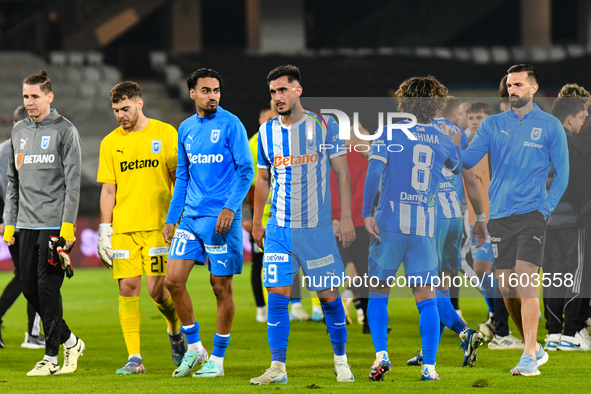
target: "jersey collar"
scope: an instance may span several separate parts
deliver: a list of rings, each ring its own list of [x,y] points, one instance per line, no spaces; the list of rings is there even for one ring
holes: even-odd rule
[[[533,109],[526,114],[524,116],[522,120],[524,120],[532,115],[534,115],[538,112],[541,111],[537,105],[538,104],[533,103]],[[509,110],[505,112],[509,113],[509,116],[516,119],[519,119],[518,115],[511,109],[509,109]]]
[[[196,111],[195,115],[197,120],[202,122],[210,120],[214,118],[220,111],[224,109],[222,107],[218,105],[216,112],[212,114],[201,117],[200,117]]]

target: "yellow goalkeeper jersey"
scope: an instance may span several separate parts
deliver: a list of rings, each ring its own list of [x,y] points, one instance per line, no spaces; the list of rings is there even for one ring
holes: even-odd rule
[[[113,211],[113,233],[120,233],[159,230],[163,228],[172,195],[173,177],[177,168],[178,134],[173,126],[154,119],[150,119],[148,126],[141,131],[133,132],[126,132],[123,128],[119,127],[106,136],[101,143],[99,165],[97,181],[103,183],[117,185],[116,204]]]

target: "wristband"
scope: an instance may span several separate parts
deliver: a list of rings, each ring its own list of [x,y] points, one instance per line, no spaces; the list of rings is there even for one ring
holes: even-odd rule
[[[101,237],[105,236],[107,237],[111,235],[112,235],[112,228],[110,223],[100,223],[99,226],[98,233],[100,238]]]
[[[476,219],[475,221],[478,222],[485,222],[486,220],[486,214],[484,213],[480,214],[477,214],[475,215]]]
[[[4,235],[3,237],[4,241],[9,242],[11,242],[15,232],[15,226],[13,225],[6,225],[4,231]]]
[[[62,237],[67,241],[75,241],[74,228],[74,224],[65,222],[62,222],[62,224],[60,232],[60,237]]]

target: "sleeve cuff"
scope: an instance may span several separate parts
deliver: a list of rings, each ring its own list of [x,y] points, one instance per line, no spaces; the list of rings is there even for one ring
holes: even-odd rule
[[[331,154],[330,153],[329,158],[332,158],[330,159],[341,156],[347,153],[347,150],[343,150],[338,152],[337,152],[333,154]]]
[[[369,160],[376,159],[381,161],[385,164],[387,164],[387,159],[381,156],[373,155],[372,154],[369,158]]]

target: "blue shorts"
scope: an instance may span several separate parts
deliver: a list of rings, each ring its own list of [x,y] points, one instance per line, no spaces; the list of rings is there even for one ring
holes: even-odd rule
[[[476,248],[477,240],[472,243],[471,252],[474,260],[480,260],[494,262],[492,246],[490,240],[490,235],[487,231],[487,238],[485,243],[480,248]]]
[[[338,286],[342,283],[344,276],[344,266],[338,250],[335,237],[331,225],[313,228],[307,228],[301,229],[280,227],[272,225],[267,225],[264,243],[263,272],[263,287],[276,287],[291,286],[300,266],[303,270],[302,283],[311,291],[318,291]]]
[[[243,255],[243,246],[241,220],[233,220],[230,230],[223,235],[215,233],[218,217],[206,217],[188,218],[183,216],[174,235],[169,254],[169,259],[180,259],[193,260],[199,265],[204,265],[208,257],[208,268],[213,276],[228,276],[242,273]]]
[[[420,277],[423,284],[427,284],[431,283],[432,278],[438,276],[438,265],[436,243],[435,238],[382,231],[379,235],[381,239],[380,243],[374,238],[371,239],[369,251],[369,275],[377,277],[382,281],[387,281],[390,276],[395,277],[400,264],[404,263],[404,270],[409,284],[416,282],[416,277]]]
[[[446,270],[457,270],[461,269],[461,245],[463,233],[463,223],[462,218],[454,218],[450,219],[446,218],[437,218],[436,236],[439,271]]]

